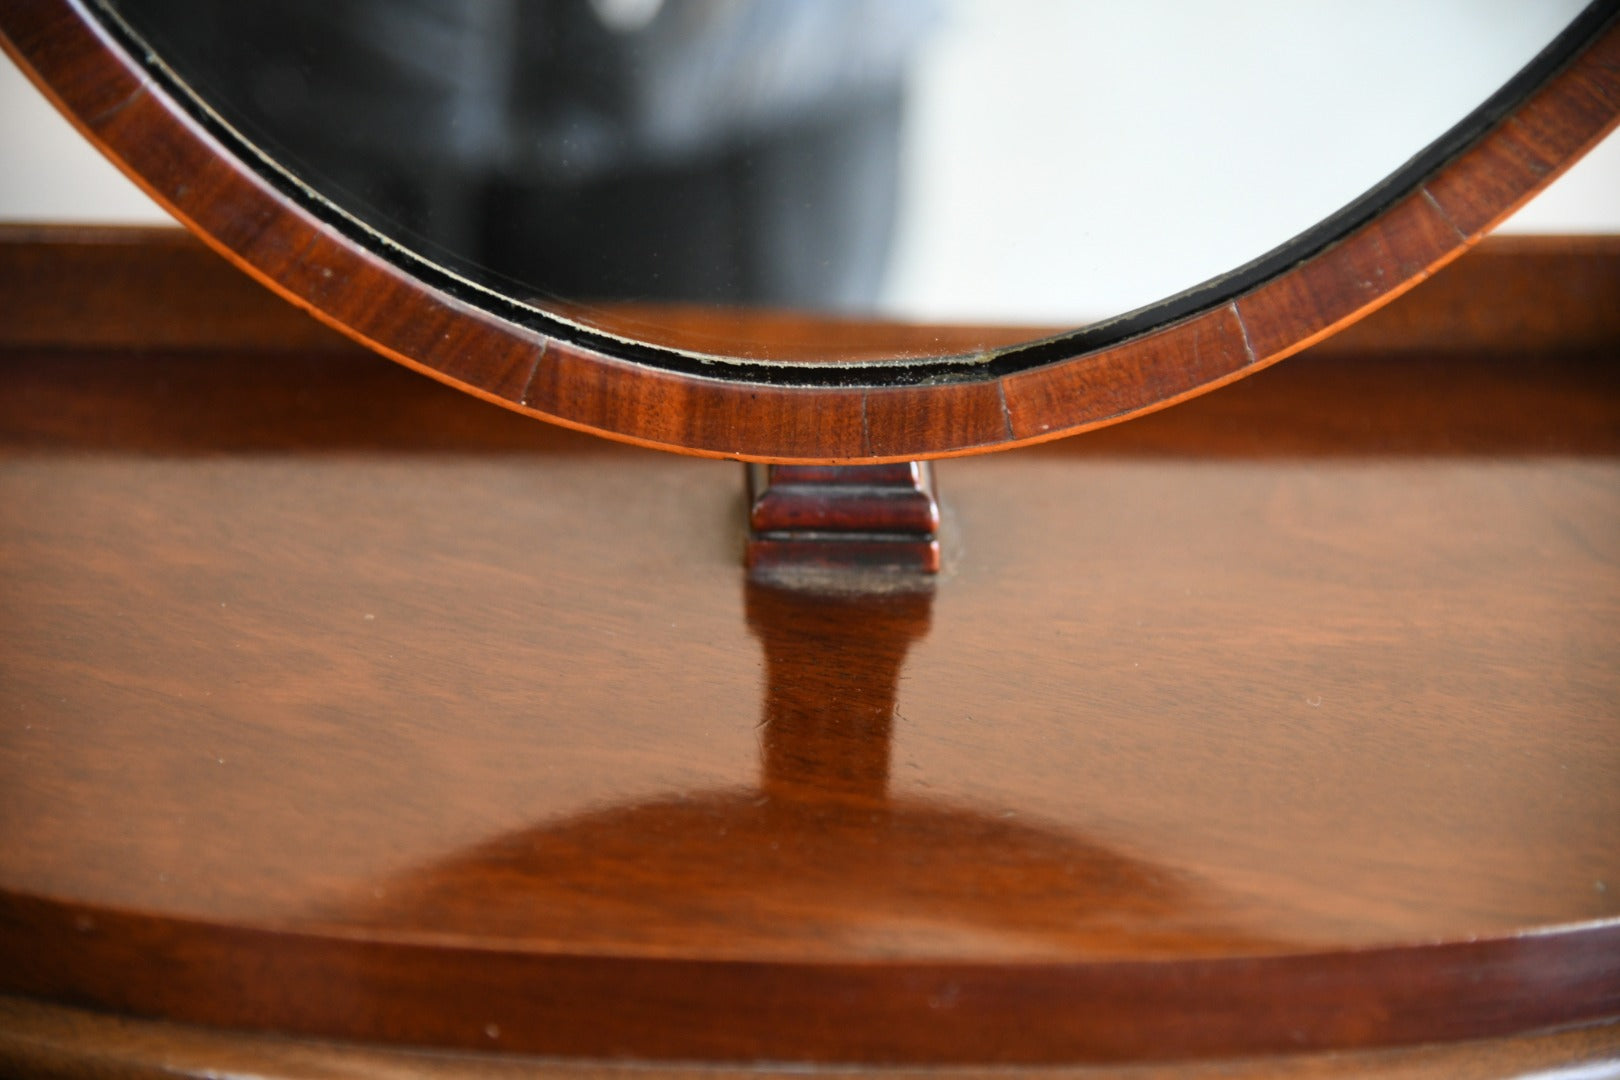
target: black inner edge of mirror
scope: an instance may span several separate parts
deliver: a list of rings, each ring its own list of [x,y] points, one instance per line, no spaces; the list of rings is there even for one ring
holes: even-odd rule
[[[1416,189],[1445,164],[1462,153],[1572,61],[1620,15],[1620,0],[1594,0],[1537,56],[1475,110],[1374,187],[1321,222],[1247,264],[1163,300],[1059,336],[977,354],[812,363],[699,355],[617,337],[563,320],[476,283],[423,256],[387,241],[348,212],[314,192],[223,120],[156,53],[115,10],[116,0],[95,0],[92,13],[107,33],[204,129],[278,192],[354,243],[393,264],[430,287],[529,330],[615,358],[674,373],[733,382],[783,386],[867,388],[993,380],[1107,348],[1225,304],[1258,285],[1299,265],[1371,220]]]

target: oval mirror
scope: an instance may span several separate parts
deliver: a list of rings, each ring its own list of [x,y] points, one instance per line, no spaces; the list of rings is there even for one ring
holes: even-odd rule
[[[621,439],[700,454],[780,461],[884,461],[991,450],[1079,432],[1180,400],[1273,363],[1395,296],[1472,243],[1604,135],[1620,110],[1620,43],[1613,2],[1477,0],[1398,8],[1387,0],[1328,11],[1270,2],[1117,5],[935,0],[746,4],[723,0],[484,0],[248,0],[200,8],[183,0],[27,0],[0,14],[12,51],[90,136],[176,215],[273,288],[389,356],[509,408]]]

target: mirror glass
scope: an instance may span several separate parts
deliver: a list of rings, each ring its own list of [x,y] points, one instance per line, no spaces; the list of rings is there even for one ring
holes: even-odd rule
[[[1359,199],[1438,141],[1545,49],[1582,9],[1578,0],[1370,0],[1322,5],[1282,0],[1139,0],[1130,4],[1038,0],[413,0],[100,0],[109,27],[152,55],[155,73],[189,90],[199,117],[258,152],[283,185],[371,244],[557,317],[649,343],[768,360],[754,318],[790,313],[981,325],[986,347],[1094,325],[1149,307],[1268,256]]]

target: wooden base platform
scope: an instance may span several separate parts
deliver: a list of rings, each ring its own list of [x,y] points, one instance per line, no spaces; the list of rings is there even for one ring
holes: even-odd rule
[[[0,356],[0,992],[28,997],[0,1010],[1,1062],[59,1060],[75,1007],[223,1030],[528,1054],[579,1061],[1061,1065],[1244,1058],[1314,1068],[1289,1055],[1486,1039],[1566,1062],[1617,1053],[1614,1028],[1502,1042],[1620,1016],[1620,382],[1612,351],[1313,353],[1179,409],[1061,445],[941,465],[947,564],[932,592],[860,598],[806,596],[746,581],[742,467],[628,449],[541,427],[352,350],[62,349],[14,344]],[[1412,1052],[1438,1076],[1464,1049]]]

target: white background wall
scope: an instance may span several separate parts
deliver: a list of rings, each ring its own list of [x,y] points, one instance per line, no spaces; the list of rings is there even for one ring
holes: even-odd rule
[[[1096,0],[948,0],[942,26],[922,51],[908,136],[913,160],[888,304],[898,312],[930,319],[958,318],[1062,323],[1137,308],[1239,266],[1291,238],[1368,190],[1456,123],[1518,71],[1579,12],[1584,0]],[[1620,149],[1619,142],[1514,222],[1524,230],[1620,231]]]

